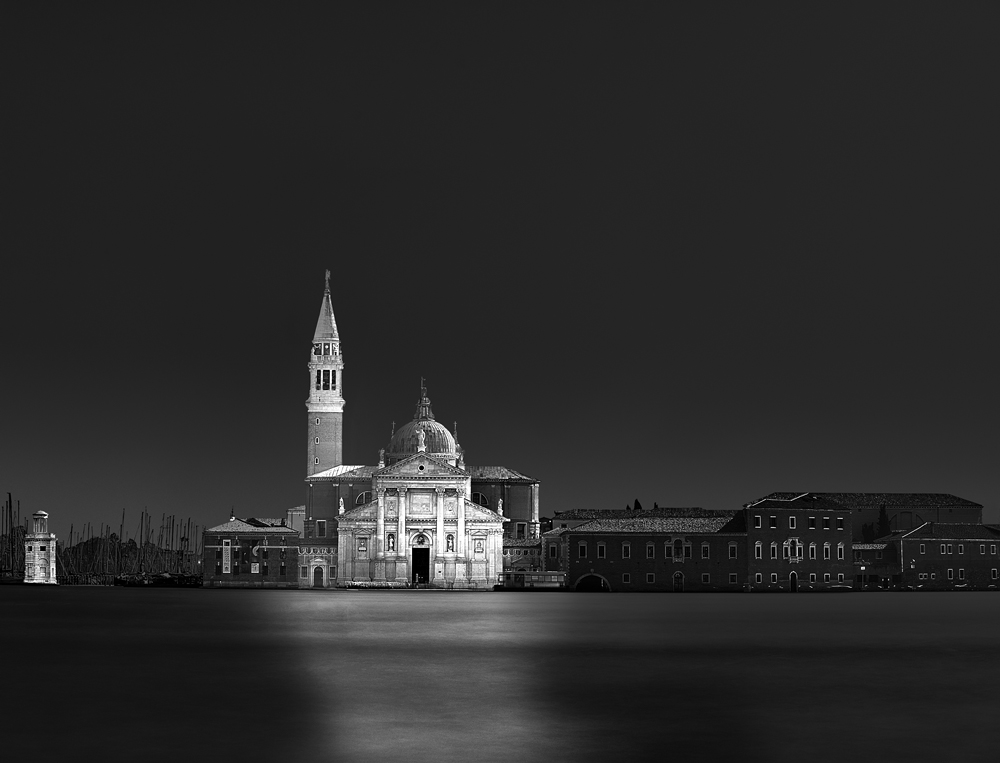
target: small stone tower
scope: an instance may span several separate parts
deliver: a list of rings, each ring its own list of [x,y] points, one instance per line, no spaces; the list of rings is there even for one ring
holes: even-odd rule
[[[342,377],[344,365],[338,332],[333,311],[330,290],[330,271],[327,269],[324,295],[312,344],[309,366],[310,393],[306,402],[308,417],[307,476],[343,464],[343,445],[342,422],[345,401],[343,396]]]
[[[25,536],[25,583],[52,584],[57,584],[56,575],[56,535],[47,531],[48,514],[43,511],[33,513],[33,530]]]

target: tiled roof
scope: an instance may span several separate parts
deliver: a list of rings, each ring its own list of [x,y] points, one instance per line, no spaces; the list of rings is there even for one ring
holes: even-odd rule
[[[880,540],[895,540],[901,537],[909,539],[918,538],[927,538],[951,540],[988,540],[994,542],[1000,538],[1000,530],[987,525],[971,523],[955,523],[927,522],[919,527],[912,530],[894,533]]]
[[[712,512],[713,516],[690,516],[680,515],[671,517],[657,516],[610,518],[593,519],[569,531],[575,533],[714,533],[726,525],[733,516],[733,512]]]
[[[768,509],[782,510],[799,509],[813,509],[819,511],[849,511],[849,508],[835,502],[822,494],[789,494],[785,497],[774,497],[779,494],[774,494],[747,505],[746,508],[763,510]]]
[[[508,547],[533,547],[540,546],[541,542],[540,538],[530,539],[532,538],[513,538],[505,537],[503,540],[503,546]]]
[[[206,532],[250,534],[298,534],[296,530],[286,527],[280,526],[280,520],[267,520],[279,522],[278,526],[265,524],[258,520],[251,518],[244,520],[236,518],[232,518],[223,524],[207,529]]]
[[[614,518],[645,517],[704,517],[713,518],[725,514],[727,519],[732,516],[733,512],[721,512],[694,507],[690,508],[668,508],[664,507],[646,510],[590,509],[577,509],[557,513],[553,521]]]
[[[306,480],[330,479],[347,477],[361,479],[370,479],[376,470],[378,470],[378,466],[362,465],[340,465],[309,476]]]
[[[464,468],[471,476],[474,480],[517,481],[523,481],[533,482],[537,481],[530,477],[503,466],[478,466],[468,465]]]
[[[885,542],[878,543],[877,541],[872,543],[853,543],[851,547],[855,550],[883,550],[889,545]]]
[[[983,508],[980,504],[963,499],[950,494],[928,493],[865,493],[816,492],[807,494],[828,499],[846,508],[870,508],[877,509],[884,505],[888,508],[898,507]],[[760,499],[791,500],[804,493],[786,492],[774,492]]]

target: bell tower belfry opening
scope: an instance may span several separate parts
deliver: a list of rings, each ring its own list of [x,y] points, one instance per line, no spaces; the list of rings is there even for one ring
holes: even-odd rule
[[[343,411],[345,404],[343,393],[343,371],[344,365],[339,336],[332,306],[330,286],[330,271],[326,270],[325,289],[310,352],[309,371],[309,396],[306,402],[308,414],[307,476],[343,464]]]

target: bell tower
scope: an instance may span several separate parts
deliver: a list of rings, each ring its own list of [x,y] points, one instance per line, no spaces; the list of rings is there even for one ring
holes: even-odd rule
[[[343,464],[343,448],[342,421],[345,402],[343,395],[342,378],[344,364],[341,352],[339,336],[333,312],[330,290],[330,271],[326,270],[325,288],[318,320],[313,338],[309,364],[309,396],[306,402],[308,414],[307,476]]]

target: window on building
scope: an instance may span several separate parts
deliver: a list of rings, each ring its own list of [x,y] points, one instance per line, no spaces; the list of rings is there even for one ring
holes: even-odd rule
[[[845,556],[845,549],[844,544],[840,543],[842,544],[838,544],[837,551],[837,560],[844,560]],[[878,558],[878,553],[877,556]]]
[[[653,573],[647,573],[646,576],[646,582],[649,584],[655,583],[655,574]]]
[[[947,571],[947,579],[952,580],[954,577],[954,573],[953,569],[949,568]]]
[[[946,544],[941,543],[943,544],[940,544],[940,554],[944,555],[946,552],[947,547]]]
[[[823,553],[823,560],[831,560],[831,548],[829,544],[824,544]]]
[[[316,465],[320,464],[318,463],[320,462],[318,457],[315,457],[314,460],[314,464]]]
[[[622,543],[622,559],[630,559],[630,543]]]
[[[782,545],[782,559],[790,559],[790,544],[787,542]]]
[[[701,580],[702,584],[710,584],[710,573],[702,573]]]
[[[755,583],[760,584],[762,583],[762,574],[760,573],[756,573],[755,576]]]
[[[321,346],[319,343],[315,343],[314,346],[314,355],[316,356],[320,356],[321,354]]]
[[[920,544],[919,545],[919,553],[921,554],[925,554],[926,552],[926,545],[922,543]]]
[[[306,566],[301,566],[300,569],[300,577],[305,578],[309,577],[308,576],[308,567]]]
[[[776,543],[772,541],[770,548],[770,559],[778,559],[778,548]]]
[[[689,555],[685,552],[688,551],[684,547],[681,539],[675,539],[673,546],[674,550],[674,558],[677,559],[685,558]]]
[[[862,556],[862,552],[859,550],[855,550],[853,553],[855,561],[856,560],[861,560]]]
[[[823,529],[825,530],[829,530],[831,526],[829,517],[824,517],[823,520]]]
[[[760,541],[756,541],[754,549],[754,559],[762,559],[762,544]]]
[[[692,548],[690,544],[688,544],[684,546],[684,558],[691,558],[692,556]]]
[[[964,580],[965,578],[965,572],[964,568],[960,568],[958,571],[958,576],[959,580]]]
[[[519,539],[525,539],[527,531],[527,523],[521,522],[516,523],[516,537]]]
[[[997,568],[993,568],[992,570],[991,568],[991,579],[996,580],[998,579],[998,570]]]
[[[672,548],[669,540],[664,543],[664,554],[665,558],[672,558]]]
[[[472,495],[472,502],[484,507],[489,508],[489,501],[488,497],[484,494],[480,492],[473,492]],[[565,527],[564,523],[561,527]]]
[[[762,529],[762,517],[759,515],[754,515],[754,529]]]
[[[814,517],[809,517],[808,520],[808,525],[809,529],[816,529],[816,518]]]
[[[986,552],[986,548],[985,544],[980,544],[980,554],[984,556]]]
[[[322,390],[330,390],[330,372],[327,368],[322,371]]]
[[[315,522],[316,532],[316,537],[321,538],[326,538],[326,520],[318,520]]]
[[[736,559],[738,556],[738,544],[734,543],[730,543],[728,547],[729,551],[728,554],[730,559]]]
[[[817,558],[817,548],[815,543],[810,543],[808,555],[809,559],[814,560]]]
[[[837,520],[837,530],[844,530],[844,520],[842,517],[838,517]]]
[[[280,565],[279,570],[279,576],[281,577],[285,577],[286,575],[286,566],[284,562],[283,561]]]
[[[811,583],[815,583],[817,578],[815,573],[810,573],[809,576],[809,582]]]
[[[830,573],[824,573],[824,582],[830,582]]]
[[[314,438],[314,442],[315,444],[319,444],[319,438],[318,436]]]
[[[789,516],[788,520],[788,524],[789,528],[793,530],[796,529],[796,517],[794,516]]]
[[[597,543],[597,558],[602,559],[606,558],[606,547],[604,543]]]
[[[770,516],[769,519],[769,528],[772,529],[776,529],[777,527],[777,517],[775,516]]]
[[[844,574],[842,573],[838,573],[838,582],[842,583],[843,581],[844,583]]]
[[[775,585],[778,581],[778,577],[777,573],[772,573],[771,576],[771,583]]]
[[[701,559],[710,559],[710,545],[707,543],[703,543],[701,547]]]
[[[372,491],[363,491],[355,498],[355,504],[359,506],[364,505],[372,501]]]
[[[738,574],[736,573],[729,573],[729,583],[732,584],[738,584]]]
[[[549,558],[557,558],[557,545],[550,545],[548,550],[549,552],[548,554]]]
[[[990,547],[990,554],[992,555],[996,555],[997,551],[997,545],[995,544],[991,544]]]
[[[587,542],[580,542],[578,545],[578,558],[587,558]]]
[[[630,582],[630,574],[628,573],[623,573],[622,576],[622,583],[627,584],[631,583]]]
[[[964,554],[964,544],[958,544],[958,551],[959,555]]]

